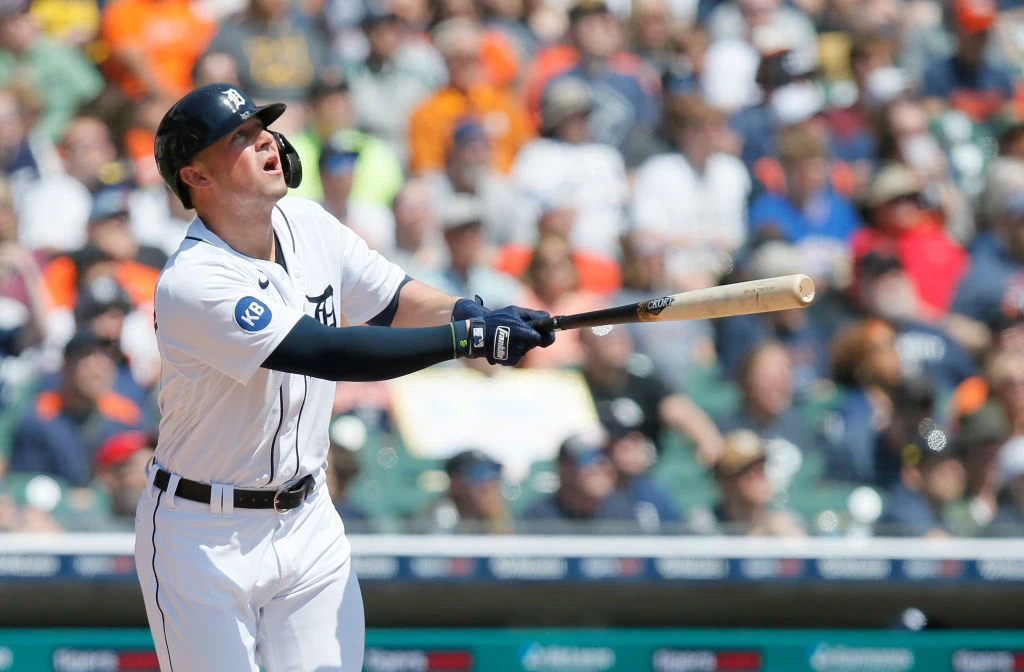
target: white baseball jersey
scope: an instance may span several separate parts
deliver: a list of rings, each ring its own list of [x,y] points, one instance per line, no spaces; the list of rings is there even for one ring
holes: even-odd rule
[[[159,403],[162,416],[155,460],[169,471],[197,481],[228,484],[242,488],[274,487],[316,471],[324,465],[329,446],[328,429],[335,389],[334,382],[260,367],[304,314],[332,327],[340,326],[340,315],[353,325],[363,324],[389,305],[405,276],[401,269],[367,247],[363,240],[314,202],[286,197],[274,208],[272,221],[287,270],[276,262],[249,258],[235,251],[195,218],[178,250],[171,256],[158,281],[154,309],[161,360]]]

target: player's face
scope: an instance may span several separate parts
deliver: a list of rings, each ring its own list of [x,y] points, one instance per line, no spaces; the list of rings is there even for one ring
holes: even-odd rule
[[[279,151],[272,135],[264,127],[260,120],[253,118],[248,120],[210,147],[197,155],[196,162],[208,180],[214,196],[227,199],[232,196],[263,197],[276,201],[287,193]]]

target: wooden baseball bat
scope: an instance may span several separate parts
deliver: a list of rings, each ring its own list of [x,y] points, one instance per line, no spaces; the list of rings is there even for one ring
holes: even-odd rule
[[[712,318],[806,308],[815,299],[815,289],[811,278],[803,274],[794,274],[700,289],[605,309],[569,315],[555,316],[529,322],[537,331],[553,331],[627,323],[673,321]]]

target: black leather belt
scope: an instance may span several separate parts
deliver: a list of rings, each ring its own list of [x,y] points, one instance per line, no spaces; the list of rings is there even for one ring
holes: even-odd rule
[[[315,487],[315,479],[309,474],[298,481],[277,491],[265,490],[253,490],[233,489],[234,507],[250,509],[273,509],[278,512],[288,511],[297,507],[304,502]],[[212,488],[209,484],[181,478],[173,495],[188,500],[206,504],[210,503]],[[172,475],[159,467],[152,483],[163,492],[167,490]]]

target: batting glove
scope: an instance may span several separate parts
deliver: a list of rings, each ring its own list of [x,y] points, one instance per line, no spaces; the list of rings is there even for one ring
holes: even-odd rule
[[[515,306],[510,306],[499,310],[492,311],[482,317],[472,318],[469,323],[469,332],[465,338],[457,338],[457,343],[465,345],[459,348],[459,355],[471,358],[486,357],[488,363],[514,367],[528,351],[535,347],[546,347],[554,343],[554,333],[540,333],[529,324],[529,320],[546,318],[548,314],[542,311],[535,311]]]
[[[483,317],[492,311],[484,306],[483,299],[477,294],[474,299],[462,298],[458,299],[455,304],[452,313],[452,321],[456,322],[479,317]]]

